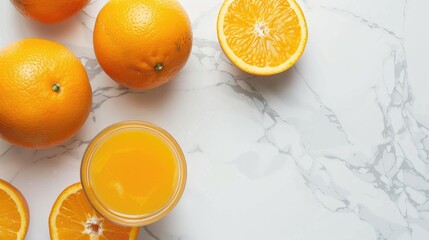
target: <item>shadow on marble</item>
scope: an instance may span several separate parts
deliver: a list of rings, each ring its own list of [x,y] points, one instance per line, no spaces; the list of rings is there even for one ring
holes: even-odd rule
[[[78,20],[81,18],[82,12],[62,22],[54,24],[48,24],[40,23],[36,21],[30,19],[22,15],[17,11],[12,16],[11,22],[15,23],[16,29],[16,34],[20,36],[31,37],[36,37],[52,39],[57,39],[63,36],[69,35],[75,29],[81,28],[82,22]]]
[[[281,73],[270,76],[255,76],[251,77],[247,80],[249,84],[254,85],[256,84],[262,91],[267,90],[269,90],[274,93],[278,92],[279,93],[290,87],[290,85],[300,77],[296,71],[295,67],[292,67],[286,71]]]

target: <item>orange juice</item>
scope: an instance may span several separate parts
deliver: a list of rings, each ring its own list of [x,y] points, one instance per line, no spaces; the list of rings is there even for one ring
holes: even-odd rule
[[[82,164],[82,184],[90,202],[99,213],[108,219],[117,223],[130,226],[142,226],[158,220],[170,211],[177,203],[183,191],[186,178],[186,167],[184,158],[179,146],[167,132],[153,125],[143,122],[132,121],[116,124],[106,129],[95,138],[89,146],[85,154]]]

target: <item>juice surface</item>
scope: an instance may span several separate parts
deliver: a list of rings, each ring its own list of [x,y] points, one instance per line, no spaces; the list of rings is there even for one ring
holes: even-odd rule
[[[169,144],[159,136],[154,133],[143,130],[127,130],[129,129],[113,133],[97,147],[92,158],[90,169],[90,181],[94,192],[99,200],[105,207],[122,214],[133,215],[138,215],[151,214],[163,208],[174,194],[176,188],[178,183],[178,165],[176,157]]]

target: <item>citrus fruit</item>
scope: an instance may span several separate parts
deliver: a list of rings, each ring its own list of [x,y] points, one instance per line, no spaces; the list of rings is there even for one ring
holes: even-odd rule
[[[88,201],[80,183],[76,183],[68,187],[59,195],[52,208],[49,218],[49,227],[51,240],[69,240],[73,239],[86,240],[135,240],[137,237],[139,229],[138,228],[126,227],[117,225],[105,219],[95,211]]]
[[[257,75],[270,75],[282,72],[288,69],[295,64],[303,53],[308,37],[306,21],[304,15],[299,6],[294,0],[225,0],[218,15],[217,28],[218,37],[221,47],[228,58],[239,68],[246,72]]]
[[[16,145],[29,148],[45,148],[63,143],[75,134],[85,122],[90,111],[92,102],[92,90],[86,72],[81,62],[68,49],[61,45],[47,40],[35,39],[24,39],[11,44],[0,51],[0,137]]]
[[[96,56],[103,70],[114,80],[126,87],[136,90],[144,90],[154,88],[163,84],[174,78],[186,63],[191,51],[192,43],[192,30],[187,14],[177,0],[111,0],[101,10],[96,20],[93,43]]]
[[[28,229],[29,223],[29,212],[27,203],[25,199],[21,193],[14,187],[8,183],[0,179],[0,240],[24,240]]]
[[[68,18],[72,16],[78,12],[86,6],[89,0],[10,0],[13,4],[22,14],[40,22],[47,23],[54,23],[59,22]]]

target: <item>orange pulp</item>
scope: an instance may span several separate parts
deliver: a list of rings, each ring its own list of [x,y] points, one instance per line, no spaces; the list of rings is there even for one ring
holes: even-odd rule
[[[86,172],[82,167],[82,180],[84,188],[92,205],[103,215],[110,220],[125,225],[135,226],[148,224],[142,219],[157,215],[162,215],[148,221],[153,222],[165,215],[176,204],[182,193],[186,175],[183,154],[174,139],[163,130],[146,123],[140,123],[147,126],[138,126],[139,122],[130,122],[117,124],[106,130],[108,133],[101,133],[93,142],[85,154],[83,166],[90,158]],[[129,217],[135,222],[122,222],[124,216]],[[106,208],[109,214],[103,214]],[[115,219],[117,215],[120,219]]]
[[[109,206],[112,210],[126,214],[134,215],[137,214],[151,214],[162,208],[169,200],[174,193],[177,183],[177,162],[174,154],[167,143],[158,137],[149,132],[128,130],[113,135],[102,144],[95,152],[93,158],[92,180],[94,190],[99,197],[103,205]]]

